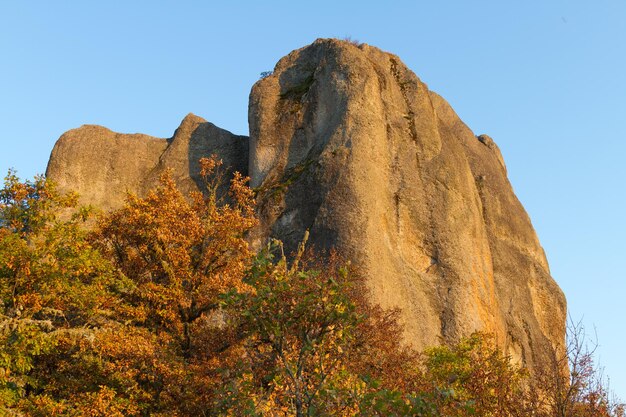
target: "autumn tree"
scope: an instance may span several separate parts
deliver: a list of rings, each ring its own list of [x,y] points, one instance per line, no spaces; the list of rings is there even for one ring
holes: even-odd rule
[[[425,397],[408,389],[417,387],[416,380],[419,376],[417,353],[401,344],[401,327],[397,324],[396,311],[387,312],[369,303],[364,278],[355,267],[333,252],[323,258],[306,251],[304,243],[290,261],[283,251],[279,241],[259,253],[245,281],[253,290],[243,293],[233,290],[224,297],[224,306],[231,312],[229,325],[237,329],[244,353],[235,368],[223,369],[229,380],[220,394],[216,413],[222,415],[312,416],[408,415],[433,416],[438,414]]]
[[[596,341],[590,340],[581,321],[575,322],[568,316],[567,329],[567,337],[565,351],[554,351],[548,362],[538,370],[532,389],[536,392],[535,396],[541,399],[541,409],[550,411],[544,415],[558,417],[621,417],[625,415],[624,405],[617,399],[611,396],[607,381],[602,372],[595,363],[594,354],[598,345]]]
[[[347,295],[347,269],[321,271],[300,269],[301,253],[289,264],[283,255],[276,263],[272,261],[272,250],[266,250],[259,255],[246,281],[255,291],[244,293],[234,293],[229,301],[231,309],[240,313],[234,317],[237,326],[245,332],[245,346],[248,362],[225,398],[235,410],[243,406],[261,415],[311,415],[330,414],[329,409],[348,408],[353,404],[345,404],[337,397],[334,402],[330,393],[349,388],[350,384],[356,384],[346,368],[347,347],[354,336],[354,330],[361,319],[355,305]]]
[[[201,159],[202,175],[207,186],[206,194],[195,192],[188,196],[182,195],[169,175],[162,177],[161,186],[142,199],[129,194],[125,207],[107,216],[101,223],[94,238],[102,250],[110,256],[118,270],[135,284],[135,289],[125,297],[132,307],[123,312],[128,319],[157,333],[166,332],[176,339],[183,354],[187,356],[192,354],[194,334],[198,331],[196,323],[218,308],[218,295],[232,288],[245,289],[243,278],[252,255],[243,236],[255,223],[253,192],[245,184],[246,180],[236,172],[231,184],[230,203],[221,204],[217,191],[219,185],[212,176],[222,163],[214,157]]]
[[[525,388],[527,373],[524,369],[513,364],[510,358],[501,352],[490,335],[481,333],[475,333],[450,346],[443,345],[427,349],[424,353],[425,378],[434,390],[444,388],[453,395],[436,397],[438,408],[446,416],[466,416],[470,415],[491,416],[529,416],[529,403]]]
[[[83,393],[91,388],[86,380],[81,381],[84,389],[73,390],[72,384],[62,378],[61,363],[94,338],[94,330],[106,319],[117,299],[108,289],[121,283],[111,266],[87,240],[83,224],[89,213],[87,209],[76,211],[71,218],[59,219],[59,211],[76,207],[76,195],[60,195],[53,185],[40,176],[33,181],[20,182],[13,172],[9,172],[0,194],[0,409],[4,415],[9,409],[46,410],[60,415],[74,407],[65,403],[81,404],[95,413],[102,411],[105,398]],[[115,410],[117,406],[111,400],[105,408]]]
[[[161,180],[161,186],[143,198],[129,195],[125,207],[104,217],[93,237],[95,243],[112,261],[118,272],[131,282],[132,286],[120,295],[124,302],[116,312],[125,325],[148,331],[155,344],[147,343],[154,348],[155,366],[142,372],[138,378],[152,375],[146,383],[150,388],[153,403],[161,403],[160,410],[177,410],[184,415],[201,415],[203,404],[209,401],[216,363],[225,358],[215,358],[207,347],[211,335],[217,337],[224,333],[218,324],[225,319],[219,308],[219,295],[234,288],[245,293],[248,289],[243,279],[253,256],[243,235],[255,224],[253,193],[246,185],[247,180],[237,173],[233,176],[228,199],[219,197],[220,175],[215,172],[220,169],[221,162],[214,157],[200,160],[206,187],[205,193],[195,192],[188,196],[181,194],[170,175],[165,175]],[[126,352],[122,350],[111,357],[113,363],[123,364]]]
[[[61,196],[43,177],[23,184],[10,172],[0,195],[0,292],[2,300],[0,367],[0,404],[5,410],[18,409],[31,415],[200,415],[211,391],[215,366],[202,347],[194,343],[197,337],[203,340],[214,331],[219,334],[218,295],[234,287],[245,293],[242,280],[252,256],[242,235],[254,224],[253,197],[242,176],[235,174],[231,183],[229,200],[220,200],[214,173],[221,163],[216,158],[201,160],[202,173],[207,180],[207,192],[183,196],[168,176],[162,178],[161,186],[144,198],[130,196],[122,209],[105,216],[95,230],[88,232],[83,221],[88,217],[88,210],[76,210],[71,218],[69,211],[76,206],[76,195]]]

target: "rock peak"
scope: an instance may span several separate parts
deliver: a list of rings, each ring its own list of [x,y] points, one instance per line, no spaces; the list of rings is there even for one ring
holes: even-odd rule
[[[181,123],[181,126],[187,124],[195,124],[204,123],[208,122],[205,119],[190,112],[183,119]]]
[[[317,248],[336,248],[361,263],[368,276],[372,297],[385,308],[400,308],[408,342],[420,347],[436,344],[442,339],[452,341],[477,329],[495,333],[502,346],[529,367],[547,358],[553,347],[564,347],[565,299],[550,275],[546,259],[527,215],[511,189],[499,149],[488,136],[476,137],[444,99],[434,93],[396,56],[365,44],[358,45],[335,39],[318,39],[310,45],[292,52],[278,62],[272,75],[254,84],[249,102],[251,184],[268,193],[259,195],[262,228],[256,237],[259,243],[270,236],[282,239],[293,250],[307,229]]]

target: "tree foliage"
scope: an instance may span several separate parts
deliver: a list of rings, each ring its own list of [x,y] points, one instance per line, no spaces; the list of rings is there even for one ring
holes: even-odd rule
[[[418,369],[410,367],[417,357],[411,350],[400,346],[400,329],[393,314],[388,314],[368,304],[363,280],[357,270],[333,252],[322,261],[305,252],[303,245],[290,263],[282,252],[280,244],[268,247],[257,256],[245,282],[254,290],[245,293],[231,292],[225,296],[225,304],[232,313],[230,325],[240,330],[245,360],[238,363],[237,369],[229,369],[232,378],[225,392],[220,396],[222,411],[228,414],[282,415],[363,415],[377,408],[389,408],[401,403],[403,409],[411,406],[404,401],[409,398],[400,389]],[[388,374],[393,360],[397,366],[395,375]],[[385,390],[388,397],[371,395]],[[276,261],[274,253],[281,254]]]
[[[370,303],[364,274],[336,253],[317,254],[303,244],[297,253],[285,255],[279,241],[254,254],[249,247],[245,236],[256,225],[254,196],[241,175],[234,173],[228,198],[220,198],[220,161],[213,157],[200,161],[207,190],[183,196],[169,175],[162,177],[160,186],[143,198],[129,194],[125,206],[95,220],[91,208],[77,208],[77,195],[60,195],[52,184],[41,177],[23,183],[10,171],[0,192],[0,415],[57,416],[525,416],[556,417],[623,416],[623,408],[612,400],[579,328],[574,326],[567,352],[563,352],[532,376],[499,350],[490,335],[476,333],[450,346],[437,346],[420,353],[403,343],[397,311],[386,311]]]
[[[567,326],[567,338],[565,352],[553,352],[548,363],[535,376],[538,382],[533,389],[538,393],[537,397],[541,398],[542,408],[551,411],[550,416],[566,417],[596,417],[625,416],[624,404],[620,403],[610,392],[608,381],[594,362],[594,353],[597,347],[597,342],[588,338],[582,322],[574,322],[569,316]]]
[[[69,219],[59,220],[59,211],[76,206],[76,195],[60,196],[53,186],[40,177],[34,181],[21,183],[11,171],[0,194],[0,403],[5,410],[14,407],[29,409],[71,410],[77,402],[90,402],[89,396],[83,396],[83,390],[73,390],[61,376],[65,370],[63,365],[72,362],[83,345],[91,344],[96,330],[108,317],[117,300],[111,289],[122,282],[104,256],[90,244],[82,224],[89,214],[87,209],[79,210]],[[55,401],[50,395],[55,392],[67,397],[62,401]],[[82,385],[88,381],[76,381]]]

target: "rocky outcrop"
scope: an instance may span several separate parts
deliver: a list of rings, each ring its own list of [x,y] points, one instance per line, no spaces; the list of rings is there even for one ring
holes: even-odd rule
[[[279,60],[273,73],[253,85],[249,108],[250,139],[235,136],[195,116],[187,116],[171,139],[158,139],[142,135],[122,135],[97,126],[86,126],[67,132],[56,142],[46,174],[63,188],[77,190],[86,202],[107,209],[119,207],[127,190],[144,195],[165,169],[171,169],[179,185],[186,190],[198,188],[198,158],[216,153],[234,170],[248,172],[258,195],[261,225],[250,238],[257,247],[270,236],[282,239],[288,249],[294,249],[309,229],[311,242],[320,250],[335,248],[359,263],[367,276],[373,301],[387,308],[400,308],[406,341],[419,348],[453,340],[479,329],[494,333],[502,346],[531,369],[554,349],[563,349],[566,307],[564,296],[550,275],[546,258],[526,212],[513,193],[502,156],[494,141],[486,135],[475,136],[443,98],[432,92],[397,57],[373,47],[324,38]]]
[[[78,191],[83,204],[91,204],[105,210],[121,207],[127,191],[143,196],[158,183],[158,179],[166,170],[170,170],[179,187],[186,192],[202,188],[198,159],[215,154],[221,155],[225,166],[243,173],[247,173],[248,157],[248,137],[235,135],[214,125],[190,113],[184,119],[171,139],[162,139],[140,134],[119,134],[101,126],[87,125],[64,133],[54,146],[45,175],[57,183],[62,191]]]
[[[499,149],[487,135],[475,136],[441,97],[430,91],[397,57],[365,44],[359,45],[324,38],[279,60],[272,75],[257,82],[252,89],[249,108],[251,184],[260,189],[262,227],[256,237],[258,243],[271,235],[282,239],[292,249],[308,229],[317,248],[337,248],[360,263],[366,271],[374,300],[384,307],[400,307],[407,341],[421,347],[459,338],[479,329],[495,333],[500,343],[516,358],[531,367],[554,348],[563,348],[566,299],[550,275],[546,259],[528,216],[513,193]]]

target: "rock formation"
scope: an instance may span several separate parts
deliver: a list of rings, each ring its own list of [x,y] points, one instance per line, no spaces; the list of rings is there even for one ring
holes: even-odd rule
[[[54,180],[63,192],[71,190],[78,192],[84,204],[90,204],[105,210],[115,209],[121,206],[127,192],[143,195],[157,184],[161,174],[170,169],[174,178],[181,189],[186,192],[197,190],[201,182],[198,159],[217,153],[229,168],[243,173],[247,173],[248,138],[244,136],[237,136],[212,124],[197,116],[189,113],[183,120],[171,139],[156,138],[141,134],[119,134],[101,126],[87,125],[68,131],[59,138],[51,154],[46,173],[47,177]]]
[[[458,338],[478,329],[493,332],[502,346],[532,369],[534,363],[545,360],[552,349],[563,349],[566,307],[564,296],[550,275],[546,258],[528,217],[509,184],[503,159],[493,140],[486,135],[476,136],[458,117],[446,101],[430,90],[395,56],[365,44],[360,45],[324,38],[279,60],[273,74],[257,82],[251,90],[249,110],[250,135],[249,152],[244,138],[232,135],[191,115],[186,118],[170,141],[138,135],[119,135],[100,127],[88,126],[65,133],[54,148],[47,174],[64,188],[79,190],[86,201],[108,209],[118,206],[125,190],[144,193],[163,169],[171,166],[182,187],[193,187],[197,172],[196,159],[215,152],[236,170],[244,171],[247,163],[252,186],[258,190],[260,226],[251,238],[257,246],[270,236],[280,238],[292,249],[309,229],[314,246],[322,250],[334,247],[361,264],[368,277],[373,300],[386,308],[399,307],[407,341],[419,348]]]

